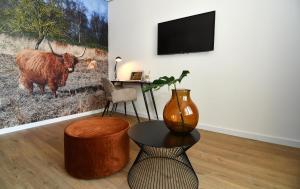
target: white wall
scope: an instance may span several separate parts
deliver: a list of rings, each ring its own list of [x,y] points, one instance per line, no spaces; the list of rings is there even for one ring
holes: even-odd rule
[[[109,3],[109,47],[110,77],[113,78],[112,70],[115,56],[121,56],[124,61],[119,68],[119,78],[128,79],[130,72],[136,70],[151,71],[150,78],[154,79],[163,75],[172,75],[179,76],[182,70],[187,69],[192,73],[183,82],[181,87],[192,89],[192,98],[199,108],[200,114],[200,121],[197,127],[278,143],[300,147],[300,15],[300,0],[229,0],[225,1],[211,0],[191,0],[187,1],[179,0],[114,0]],[[215,50],[210,52],[170,55],[160,56],[156,55],[157,33],[157,23],[191,15],[206,12],[216,9],[215,42]],[[159,113],[161,117],[164,105],[170,97],[170,91],[166,88],[155,93]],[[141,96],[138,97],[138,110],[141,115],[145,115],[146,111]]]

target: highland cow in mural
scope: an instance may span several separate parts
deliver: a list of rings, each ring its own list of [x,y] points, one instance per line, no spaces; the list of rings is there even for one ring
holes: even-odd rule
[[[107,4],[107,0],[0,0],[0,122],[0,128],[38,121],[102,108],[105,104],[105,97],[101,82],[101,77],[108,77],[108,64],[107,57],[108,35]]]
[[[68,53],[64,53],[63,55],[60,55],[48,52],[39,51],[37,50],[25,49],[16,54],[16,62],[19,69],[20,73],[19,83],[22,88],[26,88],[31,95],[33,92],[33,85],[34,83],[38,85],[40,89],[41,94],[44,94],[45,90],[45,85],[48,85],[51,90],[53,95],[57,97],[56,90],[60,87],[65,86],[68,76],[69,72],[73,72],[75,66],[78,62],[78,58],[82,56],[84,55],[85,49],[81,56],[76,57]]]

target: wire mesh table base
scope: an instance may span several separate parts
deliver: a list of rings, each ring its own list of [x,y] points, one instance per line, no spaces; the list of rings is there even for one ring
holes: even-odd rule
[[[187,147],[161,148],[145,146],[141,146],[140,145],[141,149],[139,153],[128,174],[128,183],[131,189],[160,189],[162,188],[167,189],[169,188],[172,189],[197,189],[199,184],[197,176],[185,152],[189,148]]]

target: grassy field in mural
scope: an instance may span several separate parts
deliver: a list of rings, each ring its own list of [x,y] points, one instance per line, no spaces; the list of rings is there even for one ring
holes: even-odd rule
[[[105,103],[105,98],[101,83],[101,77],[108,77],[107,47],[108,43],[107,2],[104,0],[0,0],[0,105],[0,128],[10,127],[22,124],[34,122],[102,108]],[[46,86],[44,95],[43,92],[42,88]]]
[[[84,59],[80,61],[75,67],[74,72],[70,73],[67,81],[66,86],[59,88],[57,92],[58,96],[57,98],[54,97],[48,87],[46,87],[45,95],[41,95],[39,89],[35,84],[32,96],[29,94],[27,90],[21,89],[18,82],[19,76],[19,70],[16,64],[16,59],[14,53],[18,48],[13,46],[6,38],[6,43],[0,42],[1,51],[6,53],[0,53],[0,128],[4,128],[27,123],[68,115],[102,108],[105,104],[105,98],[101,83],[101,77],[107,77],[107,52],[99,49],[88,49]],[[41,47],[46,46],[44,43]]]

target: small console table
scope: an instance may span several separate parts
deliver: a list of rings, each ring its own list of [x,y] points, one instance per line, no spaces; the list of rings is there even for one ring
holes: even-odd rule
[[[113,80],[111,81],[114,85],[118,83],[122,86],[125,84],[131,84],[140,85],[142,92],[144,100],[144,101],[146,108],[149,121],[150,119],[151,121],[149,110],[148,104],[145,92],[142,90],[145,85],[149,85],[152,83],[147,81],[133,80]],[[152,100],[152,102],[156,115],[157,120],[159,119],[158,116],[156,105],[152,89],[151,88],[150,92]]]
[[[140,147],[140,151],[137,156],[132,166],[129,171],[127,180],[130,188],[135,189],[156,189],[154,188],[165,189],[169,188],[172,189],[197,189],[199,184],[197,176],[185,152],[196,143],[200,140],[200,133],[195,129],[190,133],[186,135],[176,135],[169,131],[169,130],[165,125],[163,121],[149,121],[140,123],[130,128],[128,132],[129,137]]]

